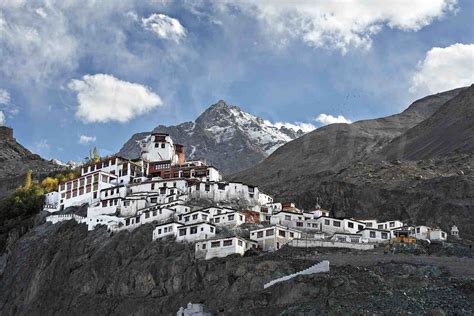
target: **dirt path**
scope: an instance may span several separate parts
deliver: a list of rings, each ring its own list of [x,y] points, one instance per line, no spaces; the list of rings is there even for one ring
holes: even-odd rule
[[[467,277],[474,278],[474,259],[454,257],[443,257],[420,255],[398,254],[378,254],[370,253],[362,254],[340,253],[328,253],[324,254],[315,254],[314,257],[317,260],[329,260],[331,265],[338,266],[352,265],[353,266],[370,266],[379,263],[385,263],[392,262],[414,264],[434,265],[440,267],[446,268],[453,276],[460,277]]]

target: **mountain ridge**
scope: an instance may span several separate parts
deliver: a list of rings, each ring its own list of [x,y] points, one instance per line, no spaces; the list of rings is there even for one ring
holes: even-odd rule
[[[158,125],[152,132],[161,132],[170,134],[174,141],[183,145],[188,150],[187,155],[190,160],[204,160],[216,166],[224,173],[230,173],[250,167],[262,160],[284,143],[300,137],[305,133],[301,130],[296,131],[283,127],[279,128],[268,124],[262,119],[242,110],[237,106],[228,104],[221,100],[208,108],[193,121],[171,126]],[[133,135],[123,146],[117,154],[130,159],[138,158],[140,153],[137,141],[147,136],[151,132],[141,132]]]

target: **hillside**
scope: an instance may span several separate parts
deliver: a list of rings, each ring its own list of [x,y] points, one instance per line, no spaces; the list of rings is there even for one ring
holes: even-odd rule
[[[278,128],[265,123],[262,119],[245,112],[236,106],[228,105],[224,101],[220,101],[211,106],[205,111],[193,122],[187,122],[174,126],[167,126],[159,125],[152,131],[168,133],[176,142],[184,145],[189,160],[204,160],[211,164],[216,166],[224,173],[230,173],[245,169],[253,166],[265,158],[282,145],[305,134],[300,130],[296,131],[282,127]],[[137,142],[147,136],[149,132],[134,134],[131,139],[125,143],[117,154],[127,158],[138,158],[140,154]]]
[[[294,200],[303,208],[313,207],[319,197],[324,207],[334,211],[337,216],[397,218],[413,223],[425,222],[431,225],[438,225],[447,231],[452,224],[458,224],[465,237],[474,238],[474,175],[471,171],[474,165],[472,130],[473,122],[473,86],[427,97],[415,102],[403,113],[386,118],[357,122],[351,125],[337,124],[321,128],[285,145],[257,166],[231,176],[232,180],[245,181],[256,184],[283,200]],[[290,169],[287,161],[294,161]]]
[[[332,173],[348,166],[354,162],[368,157],[372,153],[379,150],[393,139],[432,115],[446,102],[458,94],[462,89],[454,90],[426,97],[415,102],[404,111],[399,114],[377,119],[359,121],[352,124],[332,124],[315,130],[297,139],[282,146],[260,164],[229,177],[231,179],[262,185],[268,189],[274,189],[280,186],[286,186],[300,177],[316,176],[320,177],[321,173]],[[292,161],[291,167],[287,166],[289,161]]]

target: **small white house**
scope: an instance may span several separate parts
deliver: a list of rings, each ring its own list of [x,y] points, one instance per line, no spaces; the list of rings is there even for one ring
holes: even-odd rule
[[[177,236],[178,232],[178,228],[179,228],[183,226],[183,224],[175,222],[170,222],[172,223],[166,223],[158,225],[157,225],[153,231],[153,235],[152,239],[154,240],[168,236]]]
[[[266,227],[253,230],[250,231],[250,239],[258,242],[259,247],[266,251],[269,250],[271,251],[280,249],[284,245],[291,241],[291,240],[301,238],[301,232],[297,230],[285,227],[281,225],[275,225]]]
[[[211,223],[215,224],[217,226],[235,227],[244,224],[246,220],[245,215],[239,212],[235,211],[231,212],[230,212],[219,215],[214,215],[211,219]]]
[[[387,230],[391,230],[399,228],[405,226],[404,223],[398,220],[394,220],[390,221],[382,222],[376,224],[377,229]]]
[[[178,220],[179,222],[185,224],[183,225],[188,225],[196,223],[205,222],[209,222],[211,218],[210,214],[209,213],[202,210],[197,210],[195,211],[194,211],[178,215]]]
[[[317,219],[321,226],[321,231],[328,234],[341,233],[350,233],[354,234],[362,230],[366,227],[365,223],[352,219],[345,219],[335,218],[324,216],[326,217],[321,217]]]
[[[410,234],[411,236],[417,238],[415,239],[428,240],[430,239],[429,237],[431,228],[427,226],[421,225],[417,226],[416,226],[412,229]]]
[[[43,210],[47,211],[51,213],[54,212],[59,211],[60,193],[56,191],[51,192],[47,193],[44,196],[44,203]]]
[[[244,255],[245,251],[251,248],[255,248],[259,245],[257,242],[245,239],[241,237],[232,237],[228,238],[224,238],[210,239],[197,242],[195,246],[195,257],[198,259],[203,259],[208,260],[212,258],[219,257],[225,257],[232,254],[237,254]]]
[[[443,231],[440,229],[432,229],[429,234],[429,237],[431,241],[446,241],[447,239],[447,233]]]
[[[375,243],[389,241],[391,237],[390,232],[391,231],[384,230],[380,230],[373,228],[366,228],[362,230],[357,233],[362,235],[361,240],[361,242],[373,242]]]
[[[176,238],[177,241],[185,241],[192,242],[203,239],[208,239],[214,237],[216,233],[216,229],[215,225],[208,223],[202,222],[204,223],[197,223],[188,225],[184,225],[178,228],[178,234]]]

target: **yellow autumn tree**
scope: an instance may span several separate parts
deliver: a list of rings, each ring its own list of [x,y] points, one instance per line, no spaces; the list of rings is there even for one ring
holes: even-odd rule
[[[32,184],[32,170],[28,170],[25,177],[24,187],[22,187],[26,190],[29,190],[31,188]]]
[[[53,192],[51,191],[56,191],[58,188],[59,179],[50,177],[46,177],[41,183],[41,185],[44,189],[46,193]]]

